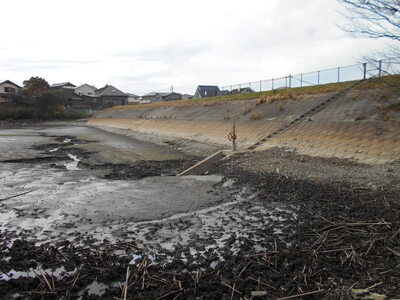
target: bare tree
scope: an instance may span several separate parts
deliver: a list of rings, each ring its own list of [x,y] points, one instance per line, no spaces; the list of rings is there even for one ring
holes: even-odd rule
[[[340,27],[345,31],[356,37],[364,37],[377,39],[380,38],[385,38],[400,42],[400,0],[338,0],[343,3],[347,11],[346,17],[349,21],[347,25]]]

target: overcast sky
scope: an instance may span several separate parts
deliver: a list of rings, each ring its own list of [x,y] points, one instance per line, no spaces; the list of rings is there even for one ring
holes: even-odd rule
[[[354,39],[346,36],[336,25],[346,22],[339,12],[342,7],[336,0],[253,0],[249,1],[229,0],[148,0],[144,1],[128,0],[73,0],[65,1],[43,0],[15,0],[2,2],[0,24],[3,31],[0,43],[0,81],[8,79],[18,84],[32,76],[44,77],[50,84],[69,81],[77,85],[88,83],[100,87],[106,84],[111,84],[124,91],[140,95],[152,91],[166,91],[173,84],[175,91],[193,94],[197,84],[225,85],[259,80],[355,63],[359,61],[361,56],[382,49],[386,41],[378,40]]]

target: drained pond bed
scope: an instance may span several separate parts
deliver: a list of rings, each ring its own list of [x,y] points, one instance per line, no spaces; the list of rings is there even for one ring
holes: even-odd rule
[[[0,164],[0,299],[319,299],[345,299],[375,297],[370,299],[391,299],[400,297],[400,207],[399,190],[374,186],[356,186],[342,182],[317,182],[306,178],[300,179],[273,172],[250,172],[234,164],[233,159],[220,161],[204,175],[179,177],[171,176],[195,161],[194,156],[161,161],[151,160],[116,164],[105,161],[93,165],[94,148],[85,148],[89,143],[74,143],[74,135],[60,135],[34,145],[37,157],[53,157],[34,161],[18,161],[18,157],[4,159]],[[80,159],[75,168],[69,169],[63,166],[63,162],[73,162],[68,153]]]

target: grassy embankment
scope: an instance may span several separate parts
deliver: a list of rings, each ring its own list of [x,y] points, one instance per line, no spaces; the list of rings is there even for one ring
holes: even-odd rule
[[[244,100],[265,99],[269,97],[274,97],[274,101],[288,99],[295,99],[301,96],[324,93],[335,92],[345,89],[355,83],[357,81],[349,81],[346,82],[295,88],[289,88],[263,92],[258,92],[221,96],[199,99],[181,100],[165,102],[159,102],[147,104],[116,106],[108,109],[108,110],[123,109],[131,109],[155,107],[173,107],[197,105],[210,106],[220,103],[231,101]],[[379,88],[383,90],[383,92],[390,93],[394,87],[400,86],[400,75],[394,75],[378,78],[373,78],[367,80],[356,88],[358,90],[362,90],[374,88]]]

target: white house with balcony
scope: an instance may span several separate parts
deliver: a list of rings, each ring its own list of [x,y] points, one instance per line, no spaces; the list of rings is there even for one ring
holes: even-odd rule
[[[84,84],[80,86],[75,88],[75,93],[80,96],[86,96],[93,97],[95,96],[95,92],[97,89],[96,87],[88,84]]]

